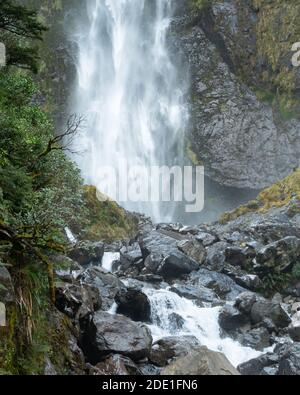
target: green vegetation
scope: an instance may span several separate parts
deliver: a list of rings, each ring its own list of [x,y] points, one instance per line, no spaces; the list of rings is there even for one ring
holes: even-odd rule
[[[37,16],[36,12],[27,9],[10,0],[2,0],[0,11],[0,40],[7,45],[8,59],[7,67],[0,69],[0,263],[8,268],[12,279],[15,292],[16,302],[7,305],[9,327],[0,333],[0,374],[43,374],[46,356],[50,358],[58,373],[66,373],[72,362],[68,343],[74,329],[68,319],[59,315],[53,306],[55,299],[55,283],[54,268],[51,258],[57,253],[63,254],[68,246],[65,234],[65,226],[78,230],[83,238],[89,238],[93,240],[123,238],[131,234],[136,227],[135,219],[113,202],[101,203],[96,199],[96,189],[92,187],[84,187],[79,171],[65,153],[71,149],[72,140],[81,127],[81,119],[73,115],[66,122],[66,127],[62,130],[56,130],[50,116],[40,105],[41,88],[32,78],[31,73],[38,70],[39,57],[35,42],[42,40],[42,34],[46,29]]]
[[[290,204],[290,210],[291,214],[296,214],[295,209],[297,212],[297,207],[290,203],[294,199],[300,201],[300,169],[298,169],[284,179],[276,183],[270,187],[261,192],[258,196],[256,200],[252,201],[245,205],[241,206],[232,212],[226,213],[220,218],[220,222],[224,224],[239,217],[248,213],[258,212],[263,213],[267,212],[270,209],[275,207],[279,208]]]
[[[209,6],[211,2],[210,0],[189,0],[190,4],[190,7],[193,8],[200,10],[205,8]]]
[[[86,212],[84,227],[84,230],[82,234],[82,238],[94,241],[100,240],[100,239],[109,241],[127,238],[137,233],[137,218],[133,215],[128,213],[114,202],[109,200],[102,202],[97,198],[97,193],[99,193],[94,186],[83,186],[83,194],[84,208]]]
[[[21,68],[28,69],[36,73],[38,68],[38,47],[32,44],[32,40],[42,40],[43,33],[47,30],[45,26],[39,22],[36,11],[28,9],[12,0],[1,0],[0,17],[0,35],[1,41],[6,45],[8,57],[7,63]]]
[[[258,21],[256,29],[257,37],[257,57],[266,60],[268,67],[263,70],[260,77],[267,90],[269,90],[277,99],[272,101],[278,109],[284,120],[299,117],[300,113],[299,106],[300,102],[296,90],[296,69],[290,66],[288,63],[292,56],[291,49],[293,44],[299,41],[300,33],[299,17],[300,15],[300,0],[291,1],[275,0],[253,0],[253,5],[257,11],[258,15]]]
[[[268,297],[272,297],[276,292],[282,292],[288,287],[299,282],[300,278],[300,262],[293,267],[292,273],[281,273],[275,270],[271,273],[268,273],[263,279],[262,283],[261,292]]]

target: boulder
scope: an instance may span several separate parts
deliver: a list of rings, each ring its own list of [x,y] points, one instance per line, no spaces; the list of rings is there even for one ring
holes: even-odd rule
[[[275,372],[273,373],[276,373],[278,367],[279,359],[278,355],[277,355],[273,353],[269,353],[262,355],[257,358],[250,360],[238,366],[238,371],[243,375],[253,376],[264,375],[264,369],[267,368],[275,368]]]
[[[139,361],[145,358],[149,357],[152,344],[152,337],[150,331],[145,325],[138,323],[132,321],[126,317],[121,315],[112,315],[106,312],[96,312],[89,328],[85,333],[84,344],[89,356],[90,360],[99,362],[104,356],[111,353],[116,354],[120,354],[128,357],[135,361]]]
[[[256,258],[257,263],[261,265],[263,271],[268,270],[268,269],[283,273],[291,270],[294,264],[296,263],[300,256],[300,239],[294,236],[285,237],[285,238],[268,245],[259,251]]]
[[[131,375],[133,376],[142,374],[138,367],[131,359],[126,357],[122,355],[115,354],[110,356],[103,361],[97,364],[92,370],[92,375],[115,376],[124,376]]]
[[[134,289],[122,289],[116,294],[115,300],[118,306],[117,313],[124,315],[130,318],[134,321],[147,322],[151,322],[151,309],[150,302],[147,296],[142,292],[138,290]]]
[[[195,336],[183,336],[179,337],[167,337],[160,340],[155,343],[152,348],[151,353],[149,358],[152,363],[160,367],[164,367],[174,359],[186,355],[194,349],[200,346],[200,343]]]
[[[180,278],[185,275],[189,274],[193,271],[198,269],[199,265],[194,261],[193,261],[182,254],[178,253],[174,253],[174,254],[167,256],[162,262],[158,270],[158,274],[162,276],[166,280],[170,280]]]
[[[105,271],[99,267],[92,267],[87,269],[82,273],[81,273],[77,279],[78,281],[92,285],[99,289],[101,295],[102,301],[102,310],[109,310],[115,302],[115,297],[120,290],[125,290],[126,288],[124,284],[114,275]]]
[[[280,345],[274,351],[279,353],[280,358],[279,362],[278,375],[293,375],[300,376],[300,343],[296,343],[292,344]]]
[[[14,302],[15,298],[15,295],[10,274],[6,267],[2,266],[0,266],[0,302],[4,303],[5,304]]]
[[[236,308],[230,305],[225,305],[221,310],[219,316],[219,324],[221,328],[227,332],[233,332],[248,325],[249,325],[250,321],[248,316],[242,313]]]
[[[213,375],[211,376],[232,375],[241,375],[232,365],[227,359],[224,355],[218,352],[210,351],[206,346],[197,348],[186,356],[177,359],[172,363],[168,366],[162,370],[161,375],[181,375],[185,376],[189,375],[202,376]]]
[[[104,253],[104,244],[101,242],[92,242],[84,241],[86,242],[81,242],[75,245],[72,249],[68,254],[69,258],[77,262],[81,265],[85,266],[91,263],[96,263],[100,264],[102,260]]]
[[[88,284],[82,283],[71,284],[67,283],[60,283],[56,288],[56,306],[58,310],[62,312],[71,318],[75,318],[79,319],[83,318],[92,313],[99,310],[102,306],[102,302],[100,294],[98,288]]]
[[[262,285],[262,281],[260,279],[258,275],[245,274],[240,276],[235,276],[235,282],[239,285],[247,289],[254,291],[261,289]]]
[[[258,298],[257,295],[251,292],[244,292],[238,296],[235,302],[235,306],[243,313],[246,314],[250,314],[253,306],[255,302],[256,302]]]
[[[233,247],[230,247],[226,248],[225,252],[226,262],[234,266],[238,266],[242,268],[246,268],[248,263],[248,258],[246,253],[245,250],[239,247],[231,246]]]
[[[263,350],[271,345],[271,338],[269,333],[267,329],[263,327],[259,328],[258,328],[250,330],[238,336],[237,339],[243,346],[252,348],[259,351],[263,351]]]
[[[156,273],[160,265],[164,258],[163,257],[161,254],[153,253],[154,254],[150,254],[145,260],[144,265],[147,273]]]
[[[219,298],[228,300],[229,301],[235,300],[237,296],[246,291],[246,289],[236,284],[234,280],[228,276],[228,275],[212,271],[202,267],[196,272],[192,272],[188,279],[188,283],[197,286],[201,285],[214,291]]]
[[[210,270],[216,271],[220,271],[224,268],[225,262],[225,253],[226,249],[230,246],[228,243],[224,242],[218,242],[209,247],[208,248],[207,254],[206,265]]]
[[[281,304],[276,302],[267,300],[260,297],[253,305],[251,311],[251,318],[253,325],[261,323],[266,319],[270,319],[274,324],[276,328],[284,328],[288,327],[291,322],[291,320],[288,314],[284,309]]]
[[[208,303],[212,302],[217,301],[218,297],[214,291],[201,285],[195,286],[191,285],[175,284],[176,285],[172,286],[170,290],[178,295],[187,299],[196,301],[198,305],[202,306],[203,302],[208,302]]]
[[[184,253],[178,250],[178,241],[177,239],[165,234],[161,231],[153,230],[140,239],[140,246],[145,263],[146,268],[151,272],[162,276],[165,280],[169,280],[180,277],[193,271],[199,269],[199,264]],[[151,260],[146,260],[151,254]]]
[[[218,240],[217,236],[213,235],[209,233],[203,232],[197,233],[196,240],[202,243],[204,247],[206,247],[210,246],[218,241]]]
[[[133,266],[138,266],[139,270],[143,267],[143,263],[142,254],[140,247],[138,243],[134,243],[133,245],[125,247],[125,246],[121,248],[120,253],[120,268],[123,272],[127,270]]]
[[[178,249],[182,252],[188,256],[193,260],[201,265],[203,264],[206,258],[206,250],[204,246],[199,242],[198,241],[193,239],[188,239],[190,240],[184,240],[178,243]]]
[[[299,342],[300,342],[300,312],[298,312],[292,317],[292,321],[288,329],[288,332],[290,336],[294,341]]]

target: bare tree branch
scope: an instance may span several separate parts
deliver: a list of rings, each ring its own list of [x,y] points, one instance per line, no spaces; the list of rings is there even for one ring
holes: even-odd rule
[[[46,148],[38,157],[37,160],[39,160],[45,157],[53,151],[57,150],[66,151],[72,153],[76,153],[76,151],[72,148],[75,137],[80,133],[82,125],[84,121],[84,117],[74,114],[69,117],[67,122],[66,129],[60,134],[50,139]]]

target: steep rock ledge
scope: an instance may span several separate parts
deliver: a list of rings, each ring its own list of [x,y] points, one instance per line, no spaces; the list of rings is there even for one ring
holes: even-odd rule
[[[299,166],[300,149],[299,122],[296,118],[296,113],[285,102],[297,102],[297,74],[291,65],[291,53],[279,47],[281,61],[273,69],[268,52],[270,45],[268,38],[269,30],[274,29],[274,16],[269,18],[270,26],[267,25],[265,5],[263,1],[259,8],[255,8],[251,1],[243,2],[231,0],[227,1],[196,2],[188,1],[181,6],[176,20],[173,25],[173,44],[178,52],[183,53],[191,71],[192,92],[191,99],[192,131],[190,135],[191,149],[196,155],[197,160],[204,163],[208,175],[221,184],[243,188],[247,187],[255,189],[263,188],[285,176],[294,168]],[[293,38],[297,27],[294,18],[289,21],[288,7],[282,4],[277,5],[278,17],[286,18]],[[294,42],[283,33],[276,38],[285,42],[285,48],[291,47]],[[282,88],[277,87],[274,76],[282,75]],[[265,24],[266,35],[261,30],[261,23]]]

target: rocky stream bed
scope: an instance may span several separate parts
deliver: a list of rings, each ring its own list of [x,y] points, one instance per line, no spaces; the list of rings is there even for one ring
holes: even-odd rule
[[[58,282],[56,294],[56,305],[59,311],[71,319],[73,328],[70,332],[69,344],[74,357],[73,373],[78,373],[78,365],[81,374],[104,375],[212,374],[249,375],[300,375],[300,282],[290,280],[288,286],[266,299],[266,285],[275,275],[288,276],[298,264],[300,255],[300,216],[294,208],[300,206],[297,200],[282,208],[272,209],[263,214],[249,213],[225,224],[216,223],[208,225],[187,227],[180,224],[152,224],[150,220],[140,216],[140,232],[134,239],[107,244],[100,242],[77,242],[73,239],[73,245],[68,255],[69,270],[57,272]],[[45,372],[56,373],[49,359]]]

